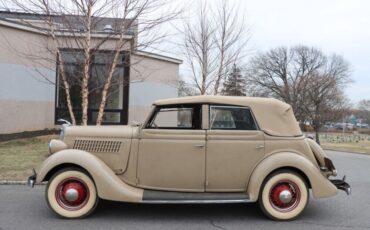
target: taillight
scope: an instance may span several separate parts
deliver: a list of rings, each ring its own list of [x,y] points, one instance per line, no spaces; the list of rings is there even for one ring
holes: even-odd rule
[[[330,158],[324,157],[324,160],[325,166],[327,169],[327,170],[332,172],[334,177],[335,175],[336,177],[337,172],[335,167],[332,161],[333,160],[328,159]]]

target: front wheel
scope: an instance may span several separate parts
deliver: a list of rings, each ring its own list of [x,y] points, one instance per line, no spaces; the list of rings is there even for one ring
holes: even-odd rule
[[[305,208],[308,202],[309,196],[308,189],[304,179],[298,174],[292,171],[284,170],[286,171],[279,171],[273,174],[266,178],[262,186],[259,197],[259,203],[262,210],[266,215],[272,219],[277,220],[291,220],[295,218],[301,214]]]
[[[49,206],[54,212],[63,217],[68,218],[81,218],[86,216],[90,214],[96,207],[98,202],[98,198],[94,182],[86,172],[82,170],[78,169],[71,168],[67,168],[60,171],[53,175],[53,176],[49,181],[46,190],[46,199]]]

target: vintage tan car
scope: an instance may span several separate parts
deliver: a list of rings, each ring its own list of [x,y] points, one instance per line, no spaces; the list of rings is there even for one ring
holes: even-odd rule
[[[96,208],[99,199],[138,203],[221,203],[258,202],[264,213],[269,217],[276,220],[289,220],[298,216],[305,208],[308,202],[310,188],[314,197],[318,198],[334,196],[339,188],[350,194],[350,187],[344,180],[329,180],[328,178],[337,174],[333,164],[318,144],[303,135],[293,113],[291,106],[278,100],[261,98],[213,96],[196,96],[155,101],[152,111],[144,124],[128,126],[64,126],[59,140],[50,140],[50,155],[36,172],[29,179],[30,185],[47,181],[46,194],[47,203],[54,212],[65,218],[79,218],[87,216]]]

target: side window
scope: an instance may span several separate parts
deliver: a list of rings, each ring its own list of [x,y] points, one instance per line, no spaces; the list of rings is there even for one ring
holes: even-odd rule
[[[244,107],[226,106],[210,106],[210,129],[217,130],[256,130],[257,128],[255,122],[251,113],[249,109]]]
[[[200,129],[201,125],[200,124],[200,107],[196,106],[187,106],[185,107],[181,106],[176,107],[169,107],[157,108],[155,114],[153,115],[146,128],[161,129]]]

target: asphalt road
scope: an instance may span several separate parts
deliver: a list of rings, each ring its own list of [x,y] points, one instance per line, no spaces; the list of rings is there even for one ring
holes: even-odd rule
[[[352,187],[352,195],[348,196],[342,191],[335,197],[324,199],[315,199],[311,196],[310,202],[305,211],[297,220],[290,222],[276,222],[266,219],[259,209],[258,204],[194,205],[150,205],[130,204],[104,201],[100,203],[98,207],[92,215],[85,219],[79,220],[68,220],[59,218],[50,211],[44,199],[44,186],[37,186],[33,189],[18,185],[0,185],[0,230],[65,229],[147,229],[169,230],[176,229],[280,229],[288,230],[293,229],[370,229],[370,156],[355,154],[332,152],[328,151],[329,155],[333,160],[339,172],[339,177],[346,173],[348,180]]]

